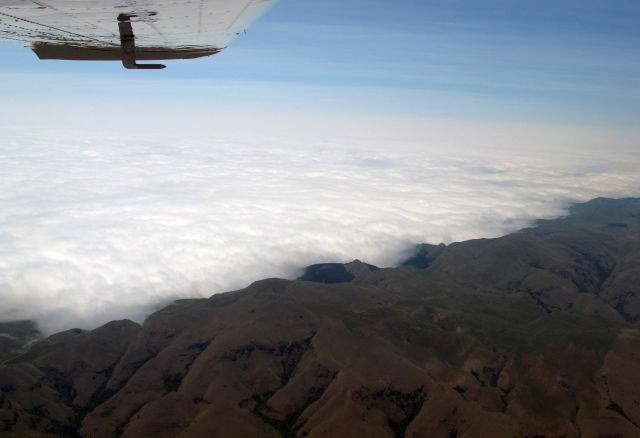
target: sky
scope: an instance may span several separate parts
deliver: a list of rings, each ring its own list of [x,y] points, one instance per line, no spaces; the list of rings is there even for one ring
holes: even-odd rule
[[[408,1],[398,4],[374,0],[334,1],[283,0],[220,55],[199,60],[170,62],[164,71],[125,71],[120,64],[40,61],[26,48],[0,45],[0,320],[35,318],[47,332],[78,326],[90,328],[111,319],[130,318],[140,321],[151,311],[177,297],[201,297],[246,286],[257,279],[276,276],[294,279],[304,265],[326,261],[349,261],[356,258],[385,267],[397,264],[417,242],[439,243],[502,235],[532,223],[535,218],[561,216],[569,204],[599,196],[640,196],[640,3],[633,1]]]

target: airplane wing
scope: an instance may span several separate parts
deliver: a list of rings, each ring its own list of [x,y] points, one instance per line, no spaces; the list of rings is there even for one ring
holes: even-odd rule
[[[164,68],[162,64],[137,64],[137,60],[153,60],[186,59],[212,55],[222,50],[274,4],[276,0],[0,0],[0,41],[31,47],[40,59],[90,60],[120,60],[126,68]]]

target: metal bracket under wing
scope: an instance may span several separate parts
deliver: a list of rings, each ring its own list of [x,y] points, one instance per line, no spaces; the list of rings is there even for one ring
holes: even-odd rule
[[[135,37],[131,22],[131,16],[126,14],[120,14],[118,17],[118,23],[121,45],[122,63],[125,68],[130,69],[163,69],[167,66],[163,64],[140,64],[136,63],[136,56]]]

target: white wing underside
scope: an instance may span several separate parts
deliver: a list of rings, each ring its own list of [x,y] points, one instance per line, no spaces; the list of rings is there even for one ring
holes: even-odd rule
[[[149,55],[147,59],[170,59],[172,54],[203,53],[192,57],[213,54],[223,49],[271,6],[276,0],[0,0],[0,40],[34,48],[38,56],[51,58],[56,56],[41,56],[37,49],[42,47],[60,49],[67,48],[106,53],[117,53],[121,44],[118,28],[118,16],[122,14],[130,16],[137,48],[155,53],[156,57]],[[161,52],[166,52],[167,56],[163,57]]]

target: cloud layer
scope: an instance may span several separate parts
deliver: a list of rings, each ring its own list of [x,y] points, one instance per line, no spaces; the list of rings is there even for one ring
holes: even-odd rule
[[[325,261],[347,261],[358,258],[384,267],[399,262],[413,242],[447,242],[500,235],[527,225],[533,218],[558,216],[569,203],[599,196],[640,196],[639,157],[612,158],[606,153],[585,155],[567,154],[517,156],[515,152],[483,156],[417,147],[395,150],[370,144],[321,143],[300,145],[276,140],[253,142],[195,139],[95,137],[3,134],[0,155],[0,306],[0,320],[36,318],[47,331],[79,326],[91,327],[114,318],[141,318],[155,307],[177,297],[200,297],[238,288],[263,277],[295,277],[303,265]]]

